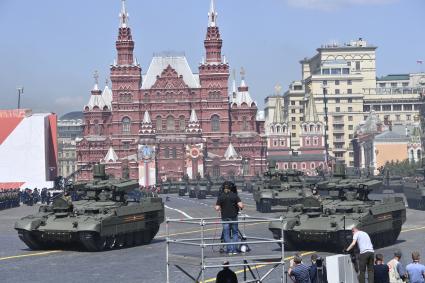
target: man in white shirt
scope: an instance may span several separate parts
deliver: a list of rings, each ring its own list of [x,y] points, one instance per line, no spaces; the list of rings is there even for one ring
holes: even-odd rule
[[[367,267],[368,277],[368,283],[374,283],[374,251],[372,243],[370,238],[368,234],[364,231],[360,231],[358,227],[353,227],[352,230],[353,236],[353,240],[349,247],[345,250],[348,252],[357,244],[360,251],[359,262],[359,276],[358,274],[359,283],[365,283],[365,272]]]

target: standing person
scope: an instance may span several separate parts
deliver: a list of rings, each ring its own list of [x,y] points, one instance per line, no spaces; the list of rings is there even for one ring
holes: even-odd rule
[[[394,258],[390,261],[387,264],[389,268],[389,275],[390,283],[402,283],[407,277],[406,272],[401,262],[400,262],[402,255],[401,251],[397,250],[394,253]]]
[[[302,258],[298,256],[295,256],[293,260],[294,264],[294,266],[290,267],[288,270],[288,274],[292,280],[296,283],[311,283],[309,269],[310,268],[302,263]]]
[[[366,232],[362,231],[357,227],[353,227],[352,230],[353,236],[353,240],[349,247],[345,250],[348,252],[355,247],[356,243],[360,251],[359,262],[359,276],[358,274],[359,283],[365,283],[365,274],[366,268],[368,273],[368,283],[374,283],[374,271],[373,267],[374,263],[374,251],[372,243],[369,236]]]
[[[236,275],[229,267],[229,263],[228,261],[224,261],[223,264],[223,270],[220,271],[217,275],[216,279],[216,283],[238,283],[238,280]]]
[[[374,282],[377,283],[390,283],[389,278],[389,269],[388,265],[384,264],[383,257],[383,255],[381,254],[376,254],[375,258],[374,273]]]
[[[414,261],[406,266],[406,270],[408,274],[409,282],[412,283],[424,283],[425,281],[425,266],[419,263],[420,259],[420,253],[416,251],[412,253],[412,261]]]
[[[311,283],[327,283],[327,277],[326,268],[324,264],[323,263],[323,259],[316,254],[312,254],[311,257],[311,261],[312,265],[309,267],[309,271]]]
[[[221,213],[221,218],[223,222],[223,235],[225,243],[238,242],[238,223],[224,223],[227,221],[237,221],[238,217],[238,212],[244,208],[244,206],[236,191],[236,187],[233,183],[229,181],[225,181],[222,186],[223,193],[218,196],[215,209]],[[226,245],[227,254],[232,255],[237,254],[236,245]]]

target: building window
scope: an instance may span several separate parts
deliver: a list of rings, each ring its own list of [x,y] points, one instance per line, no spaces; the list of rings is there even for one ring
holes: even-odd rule
[[[304,117],[300,117],[300,121],[303,122],[304,121]]]
[[[349,130],[353,130],[353,125],[349,125],[348,128]]]
[[[94,123],[94,134],[96,135],[100,135],[100,126],[98,120],[95,120]]]
[[[285,141],[284,140],[280,140],[280,146],[285,146]]]
[[[379,87],[384,88],[386,85],[386,83],[379,83]]]
[[[215,177],[220,177],[220,167],[218,165],[214,165],[213,168],[213,174],[211,174]]]
[[[295,163],[292,164],[292,169],[297,169],[297,164]]]
[[[175,120],[173,116],[168,116],[167,119],[166,124],[167,122],[167,131],[174,131],[175,129]]]
[[[177,152],[176,148],[173,148],[172,151],[172,158],[175,159],[177,158]]]
[[[391,87],[397,87],[397,83],[391,83]]]
[[[339,80],[335,80],[335,85],[340,85],[340,81]]]
[[[302,163],[301,165],[302,169],[306,169],[306,163]]]
[[[393,105],[393,111],[401,111],[401,105]]]
[[[273,146],[277,147],[278,145],[278,141],[276,140],[273,141]]]
[[[291,105],[295,105],[296,102],[295,101],[291,101]]]
[[[336,98],[335,101],[335,103],[340,103],[340,99],[338,98]]]
[[[167,158],[167,160],[170,156],[170,152],[168,147],[167,146],[164,150],[164,158]]]
[[[296,130],[296,125],[292,125],[291,129],[292,128],[294,130]]]
[[[352,89],[347,89],[347,94],[352,94]]]
[[[391,105],[383,105],[382,108],[383,111],[391,111]]]
[[[130,118],[126,117],[122,119],[122,133],[126,134],[130,133],[131,123],[131,122]]]
[[[396,115],[396,121],[400,121],[400,115]]]
[[[352,112],[353,110],[353,108],[352,107],[348,107],[348,112]]]
[[[353,101],[352,98],[348,98],[347,102],[350,103],[354,102]]]
[[[352,80],[348,80],[347,83],[348,85],[352,85]]]
[[[403,82],[402,85],[404,87],[406,87],[410,84],[407,82]]]
[[[329,75],[330,73],[330,69],[326,68],[322,69],[322,74],[325,75]]]
[[[313,161],[310,165],[311,170],[312,169],[316,169],[314,168],[316,167],[314,162]]]
[[[340,112],[340,107],[336,107],[335,113],[336,112]]]
[[[291,121],[296,121],[296,117],[291,117]]]
[[[381,111],[381,105],[373,105],[373,110],[376,111]]]
[[[353,116],[348,116],[348,121],[353,121]]]
[[[308,138],[304,141],[306,141],[306,145],[310,145],[310,139]]]
[[[157,116],[156,121],[156,130],[158,131],[162,131],[162,118],[159,116]]]
[[[318,139],[319,138],[315,137],[313,139],[313,145],[316,145],[317,147],[318,143]]]
[[[325,80],[322,82],[323,86],[327,86],[327,80]]]
[[[213,139],[212,142],[213,147],[218,147],[219,146],[220,140],[218,139]]]
[[[292,133],[291,135],[292,137],[296,137],[296,133]]]
[[[358,60],[355,65],[356,65],[356,71],[360,71],[361,67],[360,63]]]
[[[343,158],[343,153],[337,152],[333,154],[336,156],[334,157],[339,158]]]
[[[300,113],[304,113],[304,109],[299,109],[299,111]]]
[[[349,138],[350,140],[353,139],[353,134],[349,134]]]
[[[292,114],[296,113],[296,109],[291,109],[291,113],[294,113]]]
[[[335,89],[335,94],[340,94],[340,90],[339,89]]]
[[[364,105],[363,107],[363,111],[366,112],[370,112],[370,105]]]
[[[218,115],[213,115],[211,119],[211,129],[213,132],[217,132],[220,131],[220,119]]]
[[[184,116],[180,116],[179,121],[179,128],[181,131],[185,130],[185,118]]]
[[[284,163],[284,167],[283,165],[284,169],[288,169],[288,164],[286,163]]]
[[[411,120],[411,115],[406,115],[406,120],[409,121]]]
[[[411,111],[412,109],[412,105],[410,104],[404,104],[403,107],[405,111]]]
[[[343,69],[343,74],[349,74],[349,68],[343,68],[342,71]]]
[[[349,157],[354,157],[354,152],[349,151],[351,152],[349,152]]]

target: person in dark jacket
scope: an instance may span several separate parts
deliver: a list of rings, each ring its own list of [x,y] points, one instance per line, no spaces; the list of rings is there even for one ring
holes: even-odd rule
[[[223,263],[223,270],[220,271],[217,275],[216,279],[216,283],[238,283],[238,280],[236,274],[228,267],[229,263],[230,262],[226,261],[224,262]]]
[[[316,254],[312,254],[311,257],[311,262],[313,264],[309,267],[309,271],[311,283],[327,283],[327,275],[326,268],[324,264],[323,259]]]
[[[382,254],[376,254],[375,258],[374,273],[374,283],[390,283],[389,278],[389,268],[387,264],[384,264],[384,259]]]

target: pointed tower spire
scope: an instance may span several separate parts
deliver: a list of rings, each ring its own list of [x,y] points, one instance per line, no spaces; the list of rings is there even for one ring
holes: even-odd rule
[[[122,6],[121,11],[119,15],[120,19],[120,24],[118,38],[116,42],[116,47],[118,55],[117,58],[117,65],[133,65],[134,59],[133,53],[134,49],[134,42],[132,39],[131,30],[128,24],[128,18],[129,16],[127,12],[125,4],[125,0],[122,0]]]
[[[149,124],[151,123],[151,119],[148,111],[146,110],[144,114],[143,123],[145,124]]]
[[[211,0],[210,10],[208,14],[209,21],[206,38],[204,44],[206,51],[206,63],[213,63],[218,64],[222,63],[221,49],[222,47],[222,38],[221,40],[219,29],[216,22],[217,14],[215,10],[214,0]]]
[[[276,98],[276,102],[274,114],[273,119],[273,123],[285,123],[282,110],[281,98],[280,93],[282,88],[278,83],[275,87]]]
[[[128,23],[129,15],[127,12],[125,2],[125,0],[122,0],[122,4],[121,11],[119,15],[120,19],[120,26],[121,28],[125,28],[128,27]]]
[[[95,81],[94,88],[93,86],[93,91],[99,91],[98,81],[99,77],[98,71],[96,70],[95,69],[93,76],[93,77]]]
[[[246,73],[244,68],[242,66],[240,71],[241,79],[241,83],[239,87],[238,86],[238,91],[240,92],[244,92],[248,91],[248,86],[246,85],[245,78]]]
[[[239,159],[239,156],[237,152],[233,146],[232,143],[229,143],[229,145],[224,155],[224,157],[226,160],[235,159]]]
[[[314,96],[311,92],[309,95],[307,107],[305,112],[305,116],[304,121],[307,122],[319,122],[319,120],[316,107]]]
[[[215,9],[215,5],[214,0],[211,0],[209,13],[208,14],[209,21],[208,26],[211,27],[215,27],[217,22],[216,23],[218,14]]]
[[[232,93],[235,94],[237,90],[236,87],[236,71],[237,70],[233,69],[232,74]]]
[[[188,122],[194,123],[198,123],[198,120],[195,109],[193,109],[191,110],[190,121]]]

